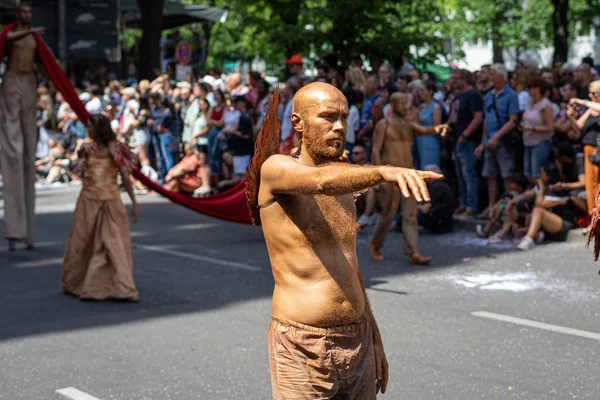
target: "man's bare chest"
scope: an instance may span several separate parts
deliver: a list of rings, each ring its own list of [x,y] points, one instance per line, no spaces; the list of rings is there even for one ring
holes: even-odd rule
[[[341,244],[347,241],[354,242],[358,229],[358,225],[356,219],[356,207],[353,195],[333,196],[315,195],[313,196],[294,196],[280,202],[284,211],[290,219],[303,234],[309,242],[315,244],[333,241]]]
[[[29,35],[19,40],[17,40],[11,43],[10,48],[11,54],[16,56],[23,55],[30,55],[34,53],[36,49],[37,45],[35,39],[30,35]]]
[[[410,143],[413,141],[414,135],[412,127],[410,124],[394,124],[394,126],[390,125],[390,128],[387,130],[385,138],[386,142],[400,144],[405,142]]]

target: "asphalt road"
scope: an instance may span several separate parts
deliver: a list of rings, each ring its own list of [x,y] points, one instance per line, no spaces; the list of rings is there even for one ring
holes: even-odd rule
[[[191,212],[157,197],[141,197],[141,221],[133,227],[134,277],[141,296],[140,304],[83,302],[59,291],[60,266],[64,243],[70,228],[77,189],[38,192],[37,250],[8,253],[3,242],[0,248],[0,400],[73,399],[77,400],[270,399],[266,332],[270,319],[273,282],[261,228],[222,222]],[[369,232],[361,232],[358,242],[359,260],[390,363],[390,385],[382,399],[443,400],[499,399],[600,399],[600,277],[590,251],[584,248],[582,238],[568,243],[543,245],[528,253],[519,253],[506,246],[486,247],[466,231],[440,237],[421,235],[421,251],[435,258],[431,267],[411,267],[402,253],[400,233],[389,234],[384,263],[371,262],[366,247]]]

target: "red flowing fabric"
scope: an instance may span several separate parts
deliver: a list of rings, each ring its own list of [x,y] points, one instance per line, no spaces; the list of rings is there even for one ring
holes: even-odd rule
[[[176,203],[197,212],[220,219],[246,224],[251,224],[250,215],[246,205],[245,182],[241,182],[229,190],[219,194],[202,198],[195,198],[170,191],[143,175],[138,168],[134,167],[132,171],[133,176],[151,190],[156,192]],[[48,76],[80,119],[82,123],[87,124],[89,114],[80,100],[67,77],[56,61],[54,56],[44,41],[38,34],[33,34],[37,47],[38,55]],[[16,21],[4,27],[0,35],[0,60],[5,56],[7,34],[16,27]]]

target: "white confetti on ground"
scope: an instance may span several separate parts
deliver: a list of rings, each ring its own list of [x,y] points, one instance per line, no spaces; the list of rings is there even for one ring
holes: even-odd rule
[[[469,289],[488,291],[501,291],[517,293],[527,292],[536,290],[549,292],[554,295],[558,296],[563,300],[572,302],[597,300],[599,297],[594,287],[583,286],[580,282],[571,281],[548,273],[536,272],[529,271],[525,272],[497,273],[485,271],[478,271],[459,275],[455,273],[443,274],[438,278]]]

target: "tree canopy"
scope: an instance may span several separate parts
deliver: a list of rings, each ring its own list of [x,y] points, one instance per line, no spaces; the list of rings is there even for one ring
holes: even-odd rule
[[[568,42],[594,25],[600,27],[600,0],[399,0],[395,1],[377,0],[181,0],[193,3],[200,3],[229,9],[229,16],[226,22],[206,25],[203,30],[207,41],[208,65],[218,65],[239,60],[250,61],[258,57],[265,61],[271,71],[277,73],[283,68],[283,60],[293,54],[320,56],[334,51],[342,62],[358,54],[375,65],[385,60],[397,66],[402,57],[408,55],[410,46],[416,46],[420,57],[430,61],[453,62],[463,57],[462,46],[466,41],[488,40],[493,42],[494,61],[502,61],[503,49],[515,49],[517,55],[524,51],[554,45],[556,49],[555,59],[566,59]]]

